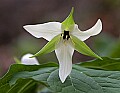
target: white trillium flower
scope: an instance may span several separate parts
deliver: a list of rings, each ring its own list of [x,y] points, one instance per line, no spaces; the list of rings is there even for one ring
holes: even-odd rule
[[[68,17],[65,24],[66,26],[66,28],[62,25],[65,23],[55,22],[50,22],[42,24],[32,25],[28,25],[24,26],[24,30],[25,29],[31,34],[35,37],[38,38],[43,38],[51,42],[51,44],[54,43],[54,39],[56,38],[57,39],[55,44],[53,44],[54,46],[52,47],[52,44],[50,48],[51,48],[55,47],[55,49],[51,49],[50,51],[48,47],[47,49],[47,44],[43,50],[38,52],[35,56],[41,52],[41,55],[45,49],[46,47],[48,52],[45,53],[48,53],[54,50],[55,50],[55,52],[59,62],[59,74],[60,80],[61,80],[63,84],[69,74],[71,73],[72,67],[72,57],[75,49],[76,51],[83,53],[81,54],[90,55],[94,57],[100,57],[96,55],[92,52],[92,54],[89,53],[87,54],[85,49],[85,52],[84,49],[87,48],[91,52],[90,48],[81,41],[84,41],[90,37],[96,35],[100,33],[102,29],[102,23],[100,19],[98,19],[97,23],[91,28],[85,31],[82,31],[79,29],[77,24],[72,24],[71,26],[71,23],[66,24],[68,21],[69,20],[71,21],[73,10],[72,12]],[[78,40],[78,47],[79,45],[82,46],[82,45],[84,46],[80,49],[75,48],[77,45],[76,40]],[[68,25],[70,24],[70,26]]]
[[[39,63],[37,59],[35,58],[37,57],[31,58],[30,57],[34,55],[32,54],[25,54],[21,59],[21,63],[27,65],[39,65]]]

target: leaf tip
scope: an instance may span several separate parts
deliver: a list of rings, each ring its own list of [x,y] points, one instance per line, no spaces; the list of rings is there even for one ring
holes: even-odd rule
[[[71,12],[72,15],[74,12],[74,7],[72,7]]]
[[[98,59],[103,60],[103,58],[99,56],[98,57],[97,55]]]

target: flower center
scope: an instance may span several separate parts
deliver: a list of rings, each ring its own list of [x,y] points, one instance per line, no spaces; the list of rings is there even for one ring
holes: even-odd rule
[[[69,31],[64,31],[63,35],[63,39],[67,39],[68,40],[70,38]],[[62,34],[61,35],[62,37]]]

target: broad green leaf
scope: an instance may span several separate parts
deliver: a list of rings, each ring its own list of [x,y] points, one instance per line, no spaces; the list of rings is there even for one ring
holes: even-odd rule
[[[13,64],[10,68],[6,75],[1,78],[0,81],[0,93],[33,93],[32,91],[30,92],[25,92],[31,90],[34,88],[35,90],[36,86],[35,88],[37,82],[36,82],[31,79],[21,79],[23,78],[18,79],[16,83],[12,86],[9,85],[9,83],[14,74],[21,72],[20,73],[23,71],[30,71],[28,72],[36,71],[42,68],[47,67],[45,68],[50,67],[57,67],[57,64],[53,63],[47,63],[49,64],[39,65],[29,65],[29,66],[21,64]]]
[[[45,87],[39,91],[41,92],[39,93],[53,93],[51,90],[46,87]]]
[[[14,85],[10,87],[9,83],[4,84],[6,85],[0,86],[0,93],[35,93],[37,83],[32,80],[26,79],[28,80],[20,79],[15,83],[17,84],[14,84]]]
[[[5,84],[0,86],[0,93],[7,93],[7,92],[10,88],[10,87],[9,83],[7,83]]]
[[[56,36],[43,47],[38,53],[34,54],[35,55],[31,57],[33,57],[40,56],[51,52],[55,50],[55,46],[58,41],[59,41],[60,37],[60,35],[58,35]]]
[[[72,31],[74,27],[75,22],[74,21],[73,16],[74,8],[72,6],[72,9],[69,15],[62,23],[62,29],[68,31]]]
[[[102,60],[102,58],[100,57],[91,50],[85,43],[77,38],[78,37],[72,36],[72,40],[74,44],[75,50],[81,53],[82,54],[89,56],[98,58]]]
[[[78,65],[83,66],[89,68],[98,69],[111,70],[113,70],[120,71],[120,58],[114,58],[102,57],[103,60],[96,59],[96,60],[89,61],[85,62],[82,62]]]
[[[9,76],[11,77],[8,79],[2,78],[0,81],[6,81],[6,84],[5,82],[0,85],[1,86],[5,85],[9,83],[10,83],[11,87],[10,87],[9,91],[11,90],[11,92],[10,93],[18,93],[16,88],[12,92],[12,87],[14,86],[18,87],[17,85],[18,83],[19,87],[21,86],[20,84],[23,79],[23,82],[29,80],[38,82],[42,84],[44,84],[55,93],[120,93],[120,71],[111,71],[97,70],[85,68],[78,65],[73,65],[73,68],[71,73],[68,77],[64,83],[61,83],[58,73],[58,69],[57,65],[53,64],[53,62],[50,66],[50,62],[49,64],[47,64],[36,66],[27,66],[20,64],[16,64],[12,66],[11,67],[10,69],[12,69],[16,66],[19,71],[13,72],[13,73],[9,70],[8,74],[4,75],[6,76],[4,77]],[[3,93],[8,93],[10,92],[3,91],[5,92]],[[0,93],[2,93],[1,90],[0,88]],[[23,67],[27,69],[22,69]],[[23,93],[24,92],[19,92],[19,93]],[[24,86],[24,84],[21,85]],[[36,71],[35,69],[36,67]],[[19,70],[21,69],[21,71]],[[9,74],[10,72],[11,74]],[[31,69],[33,70],[30,70]]]
[[[35,81],[28,79],[20,79],[16,82],[17,83],[12,86],[11,87],[7,92],[8,93],[35,93],[37,86],[36,88],[37,83]],[[4,91],[4,93],[5,93],[5,92]]]

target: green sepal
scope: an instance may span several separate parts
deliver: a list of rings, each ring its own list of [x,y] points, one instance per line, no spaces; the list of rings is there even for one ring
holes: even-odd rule
[[[85,43],[76,37],[74,36],[72,36],[72,40],[74,44],[75,50],[81,53],[82,54],[93,57],[98,58],[102,60],[102,58],[93,52]]]
[[[34,57],[39,56],[50,53],[51,52],[55,50],[55,46],[58,41],[59,41],[60,37],[60,35],[58,35],[56,36],[43,47],[40,51],[35,54],[33,54],[35,55],[31,57]]]
[[[74,9],[73,6],[69,15],[62,23],[62,30],[71,31],[73,30],[75,22],[74,23],[73,15]]]

